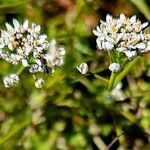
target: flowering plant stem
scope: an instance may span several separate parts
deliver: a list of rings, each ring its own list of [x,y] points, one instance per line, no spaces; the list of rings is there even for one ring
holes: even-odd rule
[[[25,128],[25,127],[29,125],[30,121],[28,120],[26,120],[26,121],[22,123],[17,125],[15,129],[14,129],[4,136],[0,138],[0,145],[4,144],[6,142],[11,138],[17,134],[15,133],[17,133],[21,130]]]
[[[119,74],[117,74],[116,80],[115,78],[114,84],[112,88],[116,86],[126,75],[137,62],[139,60],[140,56],[137,57],[132,61],[129,63],[128,64],[125,68],[126,69],[122,70]]]
[[[108,86],[108,80],[96,74],[94,74],[94,77],[102,81],[103,84],[104,82],[104,85]]]
[[[113,89],[115,81],[117,74],[118,73],[112,72],[109,80],[108,89],[109,90],[111,91]]]
[[[23,71],[25,68],[26,67],[22,66],[17,70],[17,74],[20,75]]]

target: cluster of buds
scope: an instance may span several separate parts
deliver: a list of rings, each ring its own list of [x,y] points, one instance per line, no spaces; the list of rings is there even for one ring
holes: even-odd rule
[[[119,18],[113,18],[112,16],[108,15],[106,16],[106,20],[105,22],[101,20],[100,19],[100,24],[93,32],[97,37],[96,41],[98,49],[103,50],[112,55],[114,57],[110,57],[110,59],[111,63],[109,67],[112,72],[116,72],[119,71],[123,66],[121,65],[125,63],[122,61],[127,59],[125,59],[126,57],[129,61],[133,59],[138,55],[150,51],[150,33],[146,32],[146,27],[148,26],[148,22],[143,23],[142,24],[140,20],[136,19],[136,16],[132,16],[131,18],[126,17],[124,14],[121,14]]]
[[[1,58],[14,65],[17,65],[21,63],[24,67],[28,67],[31,74],[34,74],[39,72],[46,73],[52,73],[56,67],[61,66],[63,63],[65,52],[65,50],[63,46],[61,46],[57,45],[57,43],[55,39],[54,39],[49,42],[46,40],[47,36],[44,34],[40,34],[40,29],[41,29],[40,25],[37,25],[33,23],[30,25],[28,20],[27,20],[23,22],[25,23],[21,24],[15,19],[13,19],[13,26],[9,25],[11,24],[6,23],[6,30],[1,30],[0,43],[0,58]],[[41,88],[44,82],[44,80],[40,78],[40,80],[36,79],[35,84],[36,88]],[[11,84],[7,84],[8,80],[6,82],[6,76],[3,81],[5,86],[5,87],[9,87],[16,83],[17,82],[11,82]],[[11,76],[9,74],[8,78]]]

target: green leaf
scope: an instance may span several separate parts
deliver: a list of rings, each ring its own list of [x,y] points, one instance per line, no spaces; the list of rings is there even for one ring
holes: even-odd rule
[[[145,0],[131,0],[132,3],[144,14],[146,18],[150,21],[150,7],[146,4]]]

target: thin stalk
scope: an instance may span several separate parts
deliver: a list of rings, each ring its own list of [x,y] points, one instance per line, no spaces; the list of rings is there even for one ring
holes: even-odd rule
[[[128,120],[133,123],[137,122],[136,121],[136,120],[135,116],[131,114],[132,113],[125,111],[127,112],[123,111],[120,110],[120,114],[126,118]]]
[[[112,139],[114,140],[106,147],[108,148],[104,150],[109,150],[119,139],[120,136],[124,135],[124,133],[119,134],[116,138]]]
[[[94,74],[94,77],[98,79],[103,82],[107,87],[108,84],[108,80],[96,74]]]
[[[111,91],[113,89],[115,81],[117,74],[118,73],[113,72],[112,71],[111,76],[109,80],[108,89],[109,90]]]
[[[26,67],[22,66],[17,70],[17,74],[20,75],[23,71],[25,68]]]
[[[27,121],[19,125],[18,126],[18,127],[7,134],[3,137],[0,138],[0,145],[4,144],[6,142],[11,138],[17,134],[15,133],[17,133],[28,125],[30,121]]]
[[[110,51],[107,52],[110,63],[111,61],[112,63],[112,59],[111,52]]]
[[[137,62],[139,60],[140,56],[137,57],[132,61],[129,63],[128,64],[125,68],[125,69],[120,72],[117,76],[114,84],[114,87],[122,80],[131,69]]]
[[[150,12],[149,5],[147,5],[145,0],[130,0],[140,11],[144,14],[146,18],[150,21],[150,14],[149,16]]]
[[[99,150],[107,150],[107,146],[102,139],[98,136],[94,136],[93,139],[93,140],[95,144]]]

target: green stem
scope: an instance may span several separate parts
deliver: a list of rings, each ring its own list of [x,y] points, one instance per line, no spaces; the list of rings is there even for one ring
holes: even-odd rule
[[[19,125],[18,126],[18,127],[10,132],[4,136],[0,138],[0,145],[4,144],[4,143],[14,136],[15,136],[17,132],[18,132],[24,128],[28,125],[30,121],[27,121]]]
[[[107,54],[108,54],[109,61],[112,62],[112,58],[111,53],[109,50]]]
[[[140,11],[144,14],[146,18],[150,21],[150,16],[149,13],[150,15],[150,10],[148,4],[147,6],[146,1],[142,0],[130,0]]]
[[[125,111],[119,110],[120,114],[126,118],[128,120],[133,123],[137,122],[136,121],[136,119],[134,115],[129,112]]]
[[[112,72],[111,75],[110,80],[109,78],[108,90],[112,91],[111,90],[113,89],[115,81],[117,74],[117,73]]]
[[[100,136],[95,136],[94,135],[93,140],[95,144],[99,150],[107,150],[107,146],[101,138]]]
[[[26,67],[22,66],[17,70],[17,74],[20,75],[23,71],[25,68]]]
[[[140,56],[137,57],[132,61],[129,63],[128,64],[125,68],[125,69],[120,72],[117,76],[114,84],[114,87],[122,80],[131,69],[137,62],[139,60]]]
[[[94,77],[100,80],[107,86],[108,84],[108,80],[96,74],[94,74]]]

